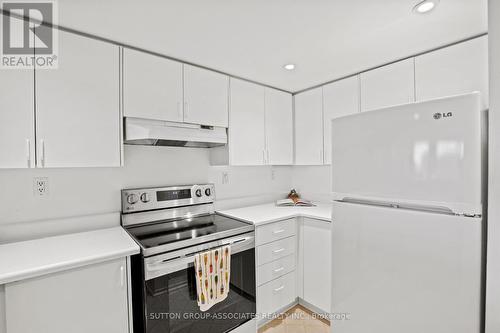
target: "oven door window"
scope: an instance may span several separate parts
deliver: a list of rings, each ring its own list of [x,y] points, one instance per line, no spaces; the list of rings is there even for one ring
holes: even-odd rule
[[[255,252],[254,248],[231,255],[231,267],[230,290],[226,299],[204,312],[200,311],[197,302],[196,284],[194,267],[192,265],[185,269],[146,281],[146,333],[172,333],[177,332],[181,333],[194,332],[206,333],[227,332],[251,319],[255,316],[256,283],[255,276]]]

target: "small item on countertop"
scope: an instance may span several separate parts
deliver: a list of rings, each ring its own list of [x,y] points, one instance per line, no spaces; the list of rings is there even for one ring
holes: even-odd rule
[[[289,194],[288,193],[287,199],[277,200],[276,202],[276,206],[282,207],[291,206],[304,206],[306,207],[315,206],[311,201],[307,200],[301,199],[299,195],[296,191],[295,189],[292,189]]]
[[[230,268],[230,246],[223,246],[225,247],[218,248],[201,253],[196,254],[194,259],[195,271],[199,272],[196,283],[198,298],[198,305],[201,311],[207,311],[214,305],[226,299],[229,292]],[[219,254],[224,253],[224,255]]]

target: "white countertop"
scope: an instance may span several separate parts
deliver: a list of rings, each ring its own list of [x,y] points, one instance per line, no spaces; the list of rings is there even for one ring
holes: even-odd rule
[[[44,238],[0,245],[0,285],[7,283],[83,266],[128,256],[139,253],[139,247],[131,237],[120,226],[104,229]]]
[[[325,203],[315,203],[317,206],[309,207],[278,207],[273,203],[267,204],[218,211],[219,214],[234,218],[257,225],[274,222],[288,218],[301,217],[323,220],[331,223],[332,208],[331,204]]]

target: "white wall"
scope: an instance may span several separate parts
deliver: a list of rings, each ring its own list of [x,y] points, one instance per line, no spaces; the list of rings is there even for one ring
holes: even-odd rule
[[[500,2],[497,0],[489,0],[489,63],[490,85],[489,90],[490,94],[489,129],[489,160],[488,229],[487,276],[486,305],[486,320],[485,333],[496,333],[500,332],[500,174],[499,170],[500,166],[500,118],[499,114],[500,110]]]
[[[294,166],[292,172],[292,187],[296,189],[302,197],[309,200],[322,201],[328,201],[331,197],[331,168],[328,164],[324,166]]]
[[[209,165],[209,149],[163,147],[125,146],[125,166],[121,168],[99,168],[0,170],[0,242],[67,232],[78,231],[119,224],[120,199],[120,190],[124,188],[212,182],[216,184],[216,196],[222,208],[264,202],[288,192],[291,181],[291,167],[213,167]],[[48,197],[36,197],[33,192],[33,177],[48,177],[49,193]],[[222,172],[229,173],[229,184],[222,184]],[[86,219],[70,219],[70,217],[92,215]],[[62,219],[54,223],[45,220]],[[94,214],[109,214],[97,217]]]

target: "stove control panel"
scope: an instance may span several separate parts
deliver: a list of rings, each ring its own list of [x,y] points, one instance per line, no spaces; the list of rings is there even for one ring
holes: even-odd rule
[[[165,187],[161,187],[137,189],[128,189],[122,190],[122,213],[128,213],[167,208],[171,208],[208,203],[213,203],[215,199],[215,192],[213,184],[196,184],[192,185]]]

